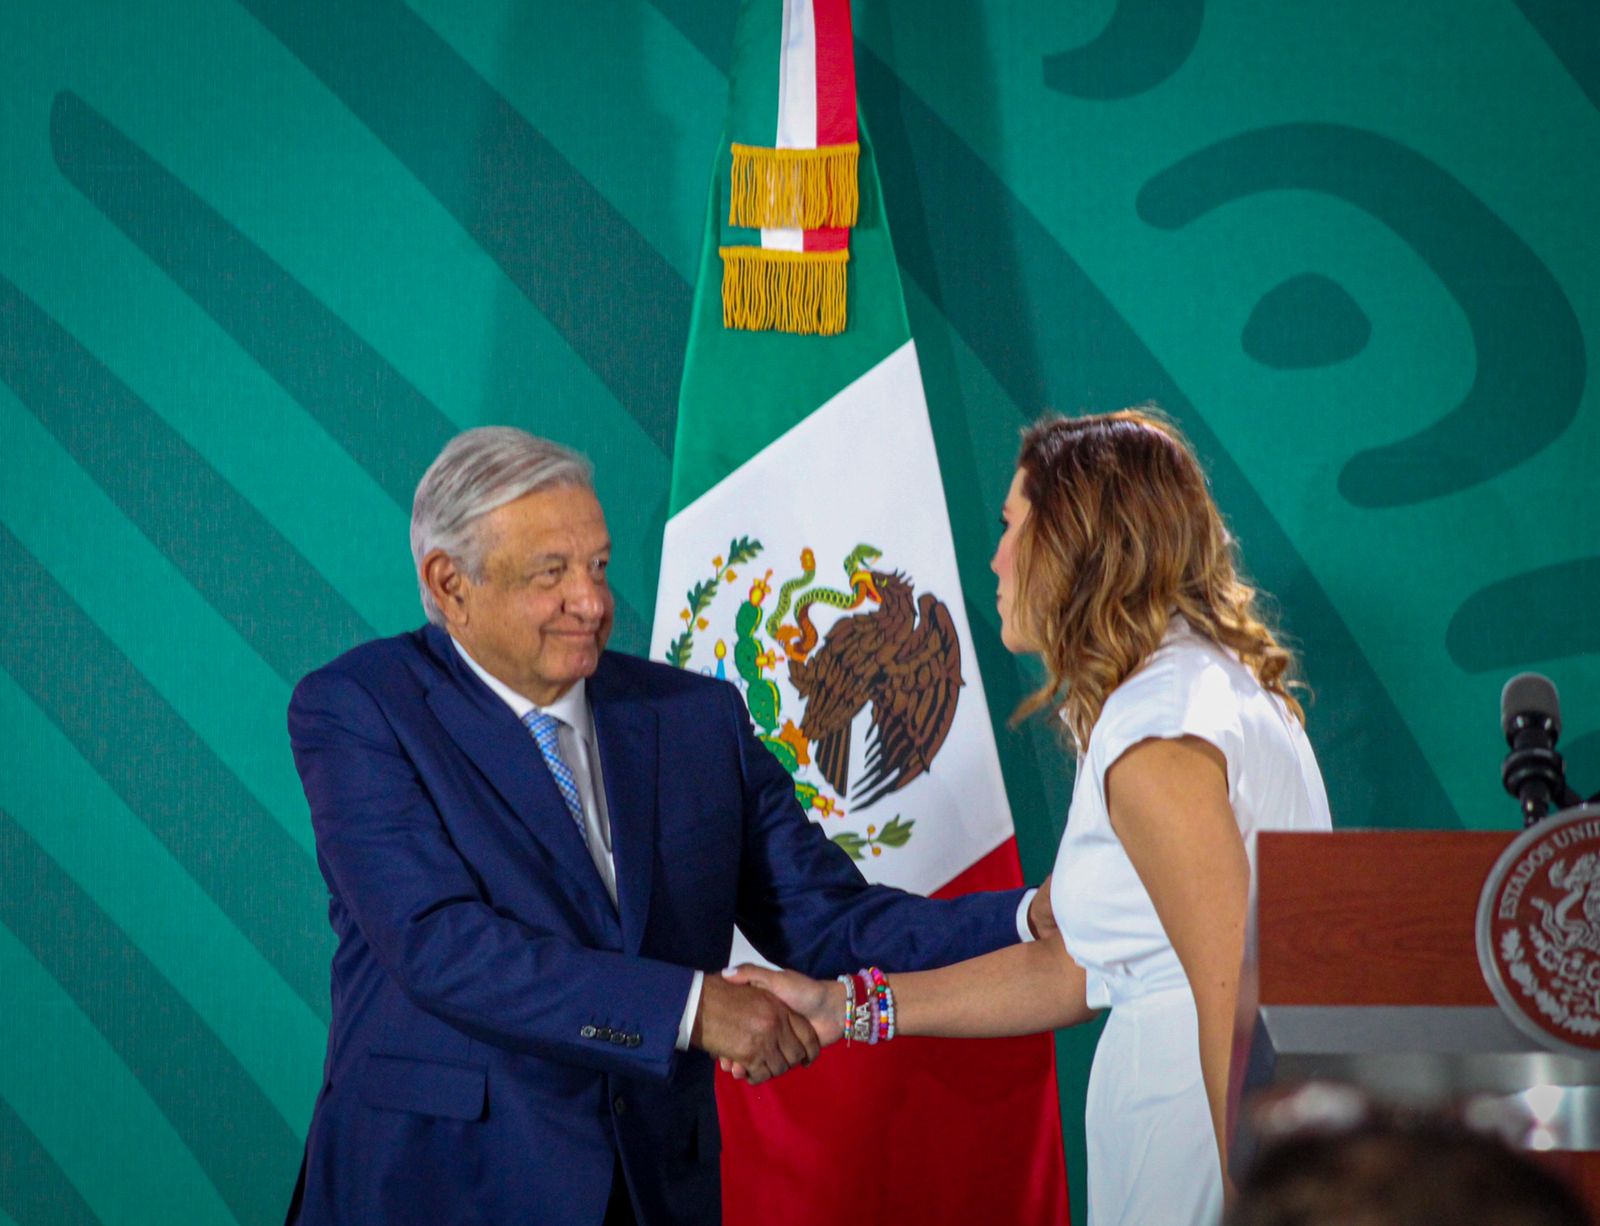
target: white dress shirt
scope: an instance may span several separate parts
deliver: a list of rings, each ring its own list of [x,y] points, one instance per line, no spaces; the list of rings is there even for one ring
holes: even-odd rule
[[[584,836],[592,859],[614,907],[617,902],[617,886],[608,809],[591,708],[587,699],[586,681],[581,679],[549,706],[540,707],[486,671],[457,640],[452,640],[458,652],[471,669],[510,709],[521,723],[530,711],[548,714],[558,720],[558,746],[561,757],[573,775],[582,805]],[[678,1031],[676,1049],[687,1050],[704,983],[704,973],[696,969]]]

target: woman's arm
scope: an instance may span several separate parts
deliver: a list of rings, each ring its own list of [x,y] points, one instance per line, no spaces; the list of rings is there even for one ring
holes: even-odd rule
[[[1225,1180],[1227,1168],[1226,1103],[1230,1060],[1248,901],[1249,864],[1228,795],[1226,761],[1219,749],[1198,737],[1187,736],[1169,740],[1147,740],[1132,747],[1108,769],[1105,782],[1110,820],[1146,890],[1189,980],[1198,1016],[1200,1062]]]
[[[1080,1023],[1094,1015],[1086,1003],[1084,971],[1070,957],[1059,934],[1046,939],[1013,945],[984,956],[936,970],[890,975],[895,998],[897,1034],[954,1037],[1000,1037],[1034,1033]]]
[[[898,1034],[955,1037],[1001,1037],[1039,1032],[1082,1022],[1094,1015],[1086,1003],[1084,971],[1069,956],[1059,934],[1038,941],[1015,945],[938,970],[891,974]],[[824,1046],[841,1037],[844,989],[838,982],[812,980],[799,974],[745,965],[729,975],[735,982],[757,984],[774,993],[811,1022]]]

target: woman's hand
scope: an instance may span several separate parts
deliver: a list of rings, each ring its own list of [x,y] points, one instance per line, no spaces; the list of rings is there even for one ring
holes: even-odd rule
[[[1032,934],[1036,940],[1048,940],[1058,934],[1059,929],[1053,913],[1051,894],[1053,873],[1046,876],[1039,886],[1028,907],[1027,920]]]
[[[771,993],[791,1009],[808,1020],[824,1048],[836,1042],[843,1036],[844,986],[836,981],[818,981],[794,971],[782,971],[751,964],[746,964],[723,972],[723,977],[732,983],[753,985]],[[740,1064],[723,1059],[719,1064],[737,1079],[747,1079],[748,1073]]]

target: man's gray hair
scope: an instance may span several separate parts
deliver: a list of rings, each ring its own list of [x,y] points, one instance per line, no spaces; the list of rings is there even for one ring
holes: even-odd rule
[[[446,622],[422,575],[423,558],[436,549],[444,550],[474,581],[481,580],[488,543],[478,527],[483,515],[534,491],[573,485],[592,490],[592,467],[587,459],[568,448],[513,427],[481,427],[465,431],[451,439],[424,474],[415,492],[410,529],[410,541],[423,606],[429,621],[442,627]]]

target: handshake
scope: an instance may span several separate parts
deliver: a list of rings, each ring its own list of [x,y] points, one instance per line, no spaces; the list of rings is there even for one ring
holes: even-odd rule
[[[707,974],[690,1043],[718,1058],[723,1068],[738,1078],[758,1084],[800,1065],[807,1065],[842,1034],[843,988],[839,983],[813,980],[796,972],[778,971],[746,964],[719,975]]]
[[[845,985],[838,981],[819,981],[794,971],[777,970],[746,964],[705,978],[699,1008],[691,1034],[691,1045],[717,1058],[722,1068],[738,1079],[757,1084],[814,1061],[822,1050],[843,1037],[847,999]],[[1056,928],[1049,900],[1048,877],[1030,903],[1027,922],[1035,938],[1054,936]]]

